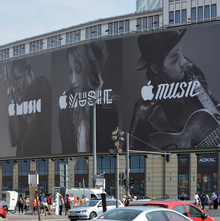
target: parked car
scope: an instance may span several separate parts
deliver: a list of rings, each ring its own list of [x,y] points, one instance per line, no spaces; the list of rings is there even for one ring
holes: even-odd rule
[[[70,209],[68,213],[68,218],[71,220],[90,219],[92,219],[103,213],[103,211],[102,200],[91,200],[87,201],[74,208]],[[107,211],[111,210],[115,208],[116,208],[116,200],[114,199],[107,199],[106,202]],[[124,207],[124,206],[119,200],[119,207]]]
[[[196,206],[190,203],[182,201],[152,201],[145,203],[145,206],[148,206],[153,207],[151,206],[167,208],[175,211],[179,212],[184,215],[195,221],[204,221],[204,219],[207,221],[211,221],[215,220],[202,210]]]
[[[0,208],[0,219],[5,218],[6,218],[6,213],[3,207],[1,205]]]
[[[127,207],[114,209],[110,211],[108,211],[103,214],[102,214],[95,219],[97,221],[106,220],[111,221],[115,220],[134,221],[185,221],[192,221],[191,219],[175,211],[163,208],[150,207],[146,207],[143,206],[139,207]]]

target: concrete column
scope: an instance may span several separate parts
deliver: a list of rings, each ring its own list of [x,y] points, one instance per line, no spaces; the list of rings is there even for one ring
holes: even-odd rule
[[[171,154],[170,158],[170,162],[166,162],[165,160],[165,194],[169,194],[167,195],[171,198],[178,198],[178,159],[177,154]]]
[[[18,163],[13,162],[13,189],[18,189]]]
[[[55,185],[55,161],[53,161],[49,159],[48,162],[48,192],[51,193],[52,193],[53,189],[53,188]]]
[[[70,165],[70,175],[69,188],[74,188],[75,184],[74,186],[75,182],[75,175],[74,177],[75,173],[75,164],[77,160],[78,159],[73,159],[75,160],[68,160],[68,164]]]
[[[0,164],[0,193],[1,195],[0,194],[2,200],[2,161]]]
[[[193,199],[195,192],[197,192],[197,155],[195,153],[191,153],[189,156],[189,199]]]
[[[89,188],[93,188],[92,175],[93,177],[93,156],[89,156],[87,161],[88,167],[88,186]]]

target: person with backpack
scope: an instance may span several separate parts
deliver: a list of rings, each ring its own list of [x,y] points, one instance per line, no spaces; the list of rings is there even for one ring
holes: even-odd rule
[[[47,198],[48,209],[49,211],[48,210],[48,215],[51,215],[52,205],[52,198],[50,193]]]
[[[22,213],[22,215],[24,215],[23,212],[24,203],[25,201],[23,197],[22,198],[22,194],[20,194],[20,196],[17,201],[18,202],[19,212],[19,216],[20,214],[20,210]]]
[[[70,203],[69,194],[66,194],[65,203],[65,214],[66,216],[70,208]]]

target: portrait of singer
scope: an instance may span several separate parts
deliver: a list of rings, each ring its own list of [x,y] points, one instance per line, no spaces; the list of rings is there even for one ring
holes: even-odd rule
[[[205,77],[201,70],[188,58],[183,54],[183,43],[182,41],[187,30],[178,30],[138,36],[138,44],[141,56],[135,67],[136,71],[145,70],[147,81],[152,87],[153,98],[143,92],[142,97],[135,103],[132,118],[130,125],[130,149],[148,149],[155,150],[160,149],[165,150],[183,148],[205,148],[214,147],[219,144],[220,139],[214,135],[209,137],[216,137],[208,141],[206,137],[214,133],[216,134],[216,129],[219,125],[219,102],[213,98],[212,94],[208,87]]]
[[[13,61],[11,69],[8,64],[4,66],[2,70],[2,79],[4,84],[5,84],[9,102],[9,106],[13,105],[14,107],[9,115],[9,134],[11,147],[17,147],[16,156],[19,157],[40,156],[49,155],[51,152],[51,87],[46,77],[44,76],[36,76],[31,65],[30,58],[22,59]]]
[[[67,54],[67,65],[70,73],[68,73],[70,82],[70,86],[65,94],[67,97],[67,103],[68,105],[66,109],[60,109],[59,118],[59,129],[62,146],[62,151],[64,154],[69,153],[88,152],[92,152],[93,143],[93,105],[88,105],[89,96],[85,97],[87,105],[83,106],[78,105],[77,107],[70,108],[69,105],[75,97],[84,96],[88,91],[93,91],[96,98],[99,98],[96,104],[96,131],[97,137],[96,146],[97,152],[108,151],[112,147],[111,132],[117,127],[118,121],[118,115],[114,100],[114,96],[112,93],[108,93],[108,99],[114,101],[110,104],[105,104],[103,101],[104,93],[100,95],[100,91],[103,91],[103,86],[104,82],[102,78],[102,71],[107,59],[107,50],[105,42],[100,41],[73,47],[68,49]]]

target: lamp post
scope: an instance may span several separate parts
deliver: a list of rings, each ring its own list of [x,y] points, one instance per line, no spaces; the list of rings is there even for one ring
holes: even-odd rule
[[[114,144],[116,148],[117,149],[111,150],[113,149],[110,149],[110,153],[116,153],[116,208],[120,207],[119,206],[119,154],[123,152],[122,151],[120,148],[120,142],[123,142],[124,140],[124,138],[122,137],[124,134],[124,132],[119,130],[117,126],[117,129],[116,130],[112,132],[112,140],[114,140]]]

